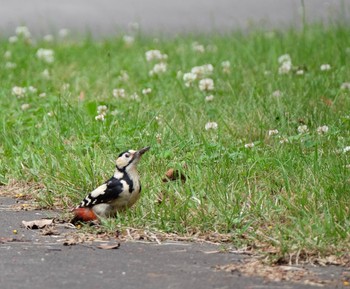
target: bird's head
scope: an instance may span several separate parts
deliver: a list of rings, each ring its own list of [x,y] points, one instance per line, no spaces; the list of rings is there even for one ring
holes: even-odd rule
[[[119,171],[123,171],[131,169],[136,167],[142,155],[150,149],[150,147],[145,147],[137,151],[135,150],[130,150],[122,152],[118,157],[116,161],[116,167]]]

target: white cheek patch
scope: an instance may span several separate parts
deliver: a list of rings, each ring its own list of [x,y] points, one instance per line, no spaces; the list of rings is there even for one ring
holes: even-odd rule
[[[104,184],[100,186],[90,193],[90,194],[92,198],[96,198],[100,195],[104,194],[105,190],[106,190],[107,186],[108,185]]]
[[[116,162],[117,167],[122,168],[127,164],[126,160],[123,158],[118,158]]]

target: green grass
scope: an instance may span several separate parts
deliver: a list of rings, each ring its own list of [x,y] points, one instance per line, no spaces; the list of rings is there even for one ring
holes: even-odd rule
[[[143,158],[139,166],[143,185],[143,196],[133,209],[106,225],[109,229],[126,226],[182,234],[193,232],[215,232],[232,234],[233,245],[266,245],[275,247],[280,253],[297,251],[303,249],[328,253],[340,251],[349,244],[350,154],[343,151],[350,143],[350,90],[340,88],[343,83],[350,81],[350,29],[345,26],[333,26],[326,28],[320,25],[313,25],[301,31],[292,30],[269,33],[255,31],[245,34],[238,32],[226,35],[194,36],[155,39],[142,35],[136,35],[134,44],[128,48],[120,37],[97,41],[87,38],[81,41],[63,40],[49,43],[39,40],[31,44],[22,39],[11,45],[4,37],[0,41],[0,80],[0,182],[5,183],[13,179],[43,183],[46,188],[35,197],[43,206],[50,207],[59,204],[69,209],[76,204],[90,191],[113,174],[115,158],[122,150],[150,145],[151,149]],[[178,71],[189,72],[193,66],[212,64],[215,70],[209,77],[214,80],[215,90],[207,93],[199,91],[197,79],[193,87],[186,87],[181,77],[177,77]],[[146,62],[145,51],[157,48],[168,55],[166,72],[158,76],[147,75],[155,62]],[[187,182],[161,182],[168,168],[179,168],[187,177]],[[278,57],[286,53],[292,57],[293,71],[284,75],[278,74]],[[37,58],[36,53],[39,48],[54,49],[55,61],[49,64]],[[140,101],[112,97],[113,88],[124,88],[127,94],[139,93]],[[10,93],[14,86],[37,88],[37,92],[18,98]],[[105,105],[109,108],[104,122],[95,120],[98,105]],[[196,41],[207,49],[203,54],[193,51],[192,44]],[[231,62],[231,73],[222,72],[221,63],[227,60]],[[218,130],[205,130],[205,124],[210,121],[218,122]],[[330,128],[327,133],[320,135],[315,130],[324,124]],[[308,133],[298,134],[297,127],[304,124],[308,126]],[[160,205],[155,201],[161,192],[168,196]],[[129,74],[128,82],[120,79],[122,70]],[[331,64],[331,70],[320,71],[321,64]],[[152,94],[142,95],[141,90],[148,87],[152,89]],[[268,137],[268,130],[278,129],[278,135]],[[17,64],[12,70],[4,68],[9,61]],[[205,95],[214,94],[213,102],[205,102]],[[304,75],[295,75],[297,67],[305,69]],[[45,79],[41,74],[47,68],[51,78]],[[3,58],[5,51],[12,51],[11,59]],[[31,106],[25,110],[20,109],[25,102]],[[245,144],[254,142],[254,148],[246,148]],[[281,96],[273,95],[279,89]],[[37,96],[44,91],[45,97]]]

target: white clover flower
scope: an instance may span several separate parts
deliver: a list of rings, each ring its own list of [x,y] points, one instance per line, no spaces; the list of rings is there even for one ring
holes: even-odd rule
[[[42,93],[40,93],[39,96],[41,98],[43,98],[47,96],[48,95],[44,92]]]
[[[292,63],[290,62],[286,62],[288,61],[284,62],[283,62],[279,68],[278,73],[281,74],[287,74],[291,71],[292,67]]]
[[[350,151],[350,146],[346,146],[343,150],[344,153],[348,153],[346,152]]]
[[[124,82],[128,82],[129,80],[129,76],[127,72],[123,70],[120,72],[120,77],[119,75],[118,80]]]
[[[215,122],[209,122],[205,124],[205,130],[212,130],[210,129],[214,130],[217,130],[218,128],[218,124]]]
[[[162,134],[161,133],[157,133],[156,136],[157,143],[161,143],[162,141]]]
[[[340,88],[343,90],[350,90],[350,82],[346,82],[342,83]]]
[[[208,102],[210,102],[214,100],[214,96],[213,95],[209,95],[205,97],[205,101]]]
[[[192,45],[192,50],[199,53],[204,53],[205,51],[205,50],[204,46],[200,44],[197,42],[193,42]]]
[[[132,46],[135,40],[136,39],[132,36],[128,35],[124,35],[123,37],[123,41],[125,45],[129,47],[130,46]]]
[[[95,120],[98,121],[105,121],[105,115],[104,114],[100,114],[96,116],[95,115]]]
[[[210,91],[214,90],[214,83],[213,79],[210,78],[206,78],[199,81],[199,89],[202,91]]]
[[[196,66],[191,69],[191,73],[196,74],[197,78],[199,79],[209,75],[213,72],[214,68],[212,64],[205,64],[201,66]]]
[[[97,114],[100,115],[106,115],[108,110],[108,107],[105,105],[101,105],[97,107]]]
[[[125,89],[121,88],[115,88],[117,89],[113,89],[112,93],[114,97],[119,98],[125,98],[126,96],[126,94]]]
[[[12,56],[12,52],[10,51],[6,51],[4,54],[4,58],[6,59],[10,59]]]
[[[277,90],[273,92],[272,95],[274,97],[281,97],[282,96],[282,92],[279,90]]]
[[[137,101],[140,101],[140,97],[139,96],[136,92],[130,95],[130,99]]]
[[[292,68],[292,62],[291,58],[289,54],[283,54],[285,55],[281,55],[278,59],[279,64],[280,62],[280,66],[278,72],[280,74],[285,74],[289,73]]]
[[[304,75],[304,70],[300,69],[296,71],[296,75]]]
[[[54,39],[53,35],[49,34],[48,34],[44,36],[43,39],[44,41],[48,42],[52,42]]]
[[[54,112],[51,111],[46,114],[50,117],[53,117],[54,116]]]
[[[157,75],[161,74],[166,72],[167,68],[167,64],[162,62],[160,63],[155,64],[153,68],[149,73],[150,76]]]
[[[320,70],[323,71],[327,71],[331,69],[331,66],[328,64],[323,64],[320,66]]]
[[[60,29],[58,33],[59,37],[64,38],[66,38],[69,34],[70,33],[69,29],[63,28],[61,29]]]
[[[17,67],[17,64],[12,62],[6,62],[5,67],[5,68],[9,69],[13,69]]]
[[[303,134],[308,132],[309,130],[307,126],[308,125],[302,125],[298,127],[297,130],[299,134]]]
[[[157,115],[159,116],[155,116],[155,120],[157,121],[158,125],[162,124],[163,120],[163,116],[161,115]]]
[[[150,88],[144,88],[146,89],[142,89],[142,93],[143,95],[147,95],[151,93],[152,91],[152,89]]]
[[[291,58],[289,54],[285,54],[278,57],[278,61],[281,65],[282,64],[286,62],[292,63],[291,62]]]
[[[279,142],[282,144],[286,143],[290,143],[289,142],[288,138],[284,137],[282,137]]]
[[[41,76],[45,79],[49,79],[50,77],[50,73],[48,69],[45,69],[41,74]]]
[[[329,127],[325,125],[323,126],[318,127],[316,131],[317,131],[317,133],[321,135],[322,134],[324,134],[328,132],[329,128]]]
[[[36,93],[37,91],[38,90],[34,87],[33,86],[29,86],[28,88],[27,86],[27,90],[31,93]]]
[[[197,78],[197,75],[193,73],[189,72],[190,73],[186,73],[183,75],[183,79],[185,83],[186,88],[187,87],[190,87]]]
[[[254,148],[255,144],[254,146],[254,143],[248,143],[243,146],[246,148]]]
[[[54,51],[50,49],[47,49],[39,48],[36,54],[37,58],[44,61],[45,62],[50,63],[54,62]]]
[[[230,70],[231,66],[230,61],[224,61],[221,63],[222,71],[225,73],[230,73]]]
[[[28,28],[29,27],[24,26],[20,26],[18,27],[17,27],[15,31],[17,36],[22,37],[27,39],[30,38],[31,34]]]
[[[30,108],[30,104],[26,103],[21,105],[21,110],[25,111],[26,110]]]
[[[18,37],[16,36],[10,36],[8,40],[10,44],[11,43],[16,43],[18,41]]]
[[[145,53],[146,59],[149,62],[155,60],[162,61],[167,59],[169,57],[165,54],[162,54],[160,50],[150,50]]]
[[[268,136],[273,136],[278,134],[280,132],[276,129],[272,129],[274,130],[268,130]]]
[[[19,98],[21,98],[25,96],[26,90],[26,89],[22,87],[14,86],[12,89],[12,94],[18,97]]]

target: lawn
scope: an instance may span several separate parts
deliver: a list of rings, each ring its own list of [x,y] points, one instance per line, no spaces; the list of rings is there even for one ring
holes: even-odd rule
[[[283,254],[297,252],[339,253],[349,246],[350,162],[350,28],[343,25],[310,25],[301,30],[234,32],[222,35],[187,35],[155,38],[133,31],[103,40],[95,40],[87,36],[75,40],[72,35],[32,38],[25,27],[18,28],[14,37],[0,39],[0,105],[0,180],[3,185],[15,180],[42,185],[34,193],[34,198],[43,207],[68,210],[80,202],[85,195],[113,174],[115,157],[123,150],[152,146],[139,165],[143,188],[142,197],[131,210],[103,223],[107,231],[129,227],[186,236],[216,233],[230,238],[231,245],[246,246]],[[187,181],[162,182],[169,168],[181,171]]]

